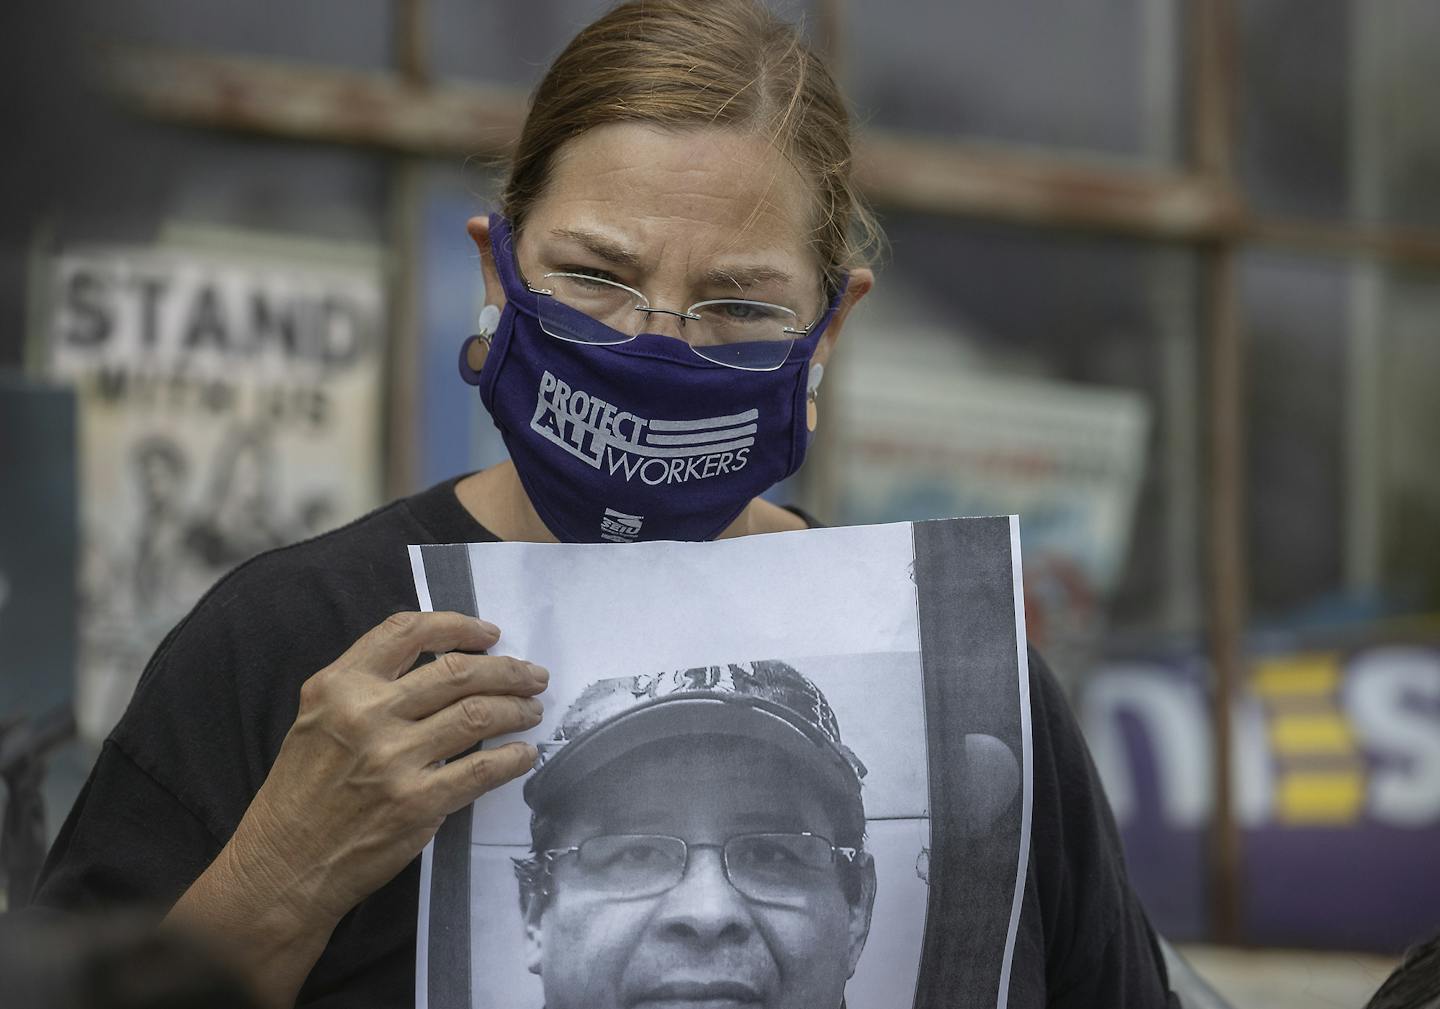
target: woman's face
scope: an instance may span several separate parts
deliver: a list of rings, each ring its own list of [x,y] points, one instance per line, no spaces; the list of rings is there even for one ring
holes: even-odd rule
[[[549,185],[527,214],[516,248],[522,275],[536,287],[549,271],[589,273],[612,279],[642,292],[654,307],[679,311],[701,300],[741,297],[790,307],[806,326],[817,319],[826,305],[822,267],[810,245],[816,200],[804,177],[761,136],[720,126],[670,132],[642,124],[609,124],[591,130],[563,146],[552,165]],[[856,270],[847,297],[816,353],[816,360],[824,361],[848,310],[871,285],[869,270]],[[487,290],[504,302],[488,253],[488,227],[477,217],[469,225],[485,260]],[[683,337],[674,316],[652,315],[648,330]]]

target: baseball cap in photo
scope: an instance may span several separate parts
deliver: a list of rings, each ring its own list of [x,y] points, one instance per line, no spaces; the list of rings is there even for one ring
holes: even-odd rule
[[[762,660],[600,680],[588,686],[565,713],[552,739],[539,745],[539,769],[524,783],[524,800],[535,810],[549,797],[562,794],[602,766],[633,751],[669,739],[705,735],[723,735],[766,742],[795,757],[840,794],[858,798],[866,767],[841,741],[838,722],[828,701],[816,685],[784,661]]]

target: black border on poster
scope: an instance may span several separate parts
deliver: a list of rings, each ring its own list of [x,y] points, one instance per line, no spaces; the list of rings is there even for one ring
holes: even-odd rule
[[[422,886],[428,886],[437,873],[442,879],[463,880],[463,885],[431,889],[428,913],[424,931],[428,948],[427,968],[417,980],[417,1001],[423,982],[428,1009],[471,1009],[470,916],[470,846],[473,806],[467,806],[446,818],[426,854],[426,864],[422,866]],[[474,617],[479,617],[467,547],[451,545],[432,546],[421,546],[430,610],[459,612]]]
[[[931,820],[930,895],[914,1009],[1006,1009],[1027,868],[1032,794],[1028,659],[1024,629],[1017,518],[943,519],[912,524],[926,717]],[[1021,799],[984,833],[970,829],[967,797],[985,787],[968,757],[966,738],[979,733],[1011,743],[1019,740],[1021,753]],[[1007,900],[996,899],[999,884],[1003,885]]]

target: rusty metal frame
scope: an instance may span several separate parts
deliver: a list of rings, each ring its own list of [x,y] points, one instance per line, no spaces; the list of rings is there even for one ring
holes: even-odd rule
[[[1206,632],[1211,658],[1212,785],[1214,800],[1208,848],[1208,887],[1211,934],[1221,942],[1236,943],[1240,935],[1240,835],[1234,809],[1232,708],[1245,670],[1244,639],[1248,591],[1245,516],[1244,373],[1245,345],[1238,298],[1237,237],[1223,235],[1200,245],[1206,339],[1203,357],[1207,364],[1208,476],[1204,549]],[[1190,155],[1195,172],[1234,193],[1235,130],[1236,28],[1233,0],[1197,0],[1188,7]]]
[[[1234,179],[1234,105],[1237,56],[1234,0],[1181,0],[1186,11],[1189,157],[1185,166],[1172,172],[1074,156],[1051,156],[866,129],[857,142],[856,175],[876,206],[1191,246],[1201,255],[1207,386],[1206,604],[1208,644],[1215,669],[1213,718],[1215,813],[1210,849],[1211,915],[1215,939],[1236,942],[1240,923],[1239,833],[1233,810],[1230,713],[1245,664],[1246,579],[1244,428],[1244,332],[1237,300],[1237,254],[1244,247],[1262,246],[1440,268],[1440,235],[1383,228],[1358,228],[1255,216]],[[395,0],[395,72],[387,74],[290,65],[226,56],[131,48],[113,48],[100,64],[104,88],[124,106],[144,117],[171,124],[303,141],[352,145],[397,154],[392,220],[406,270],[413,270],[413,235],[401,219],[413,202],[417,159],[435,157],[503,157],[521,131],[527,98],[512,88],[434,82],[425,53],[426,0]],[[409,489],[405,451],[413,431],[414,373],[402,372],[391,394],[391,491]],[[816,0],[816,38],[838,67],[843,64],[845,40],[843,0]],[[414,323],[414,277],[398,282],[397,326]]]
[[[391,155],[386,186],[387,231],[394,254],[389,278],[390,296],[387,300],[390,331],[385,392],[386,431],[384,467],[387,497],[401,496],[414,488],[418,477],[415,461],[419,434],[418,409],[422,314],[420,304],[419,258],[421,253],[421,222],[424,164],[413,152],[395,151]],[[393,58],[401,96],[425,92],[431,79],[426,41],[427,0],[396,0],[393,6]]]
[[[470,85],[423,85],[424,70],[416,66],[408,73],[371,72],[304,66],[250,58],[132,47],[112,47],[101,56],[98,65],[104,89],[130,111],[149,119],[175,125],[310,142],[334,143],[420,157],[503,154],[524,123],[525,97],[511,88]]]
[[[1241,243],[1440,267],[1440,236],[1399,229],[1355,228],[1253,216],[1230,180],[1202,170],[1161,170],[1077,155],[1049,156],[986,145],[869,130],[857,138],[856,175],[868,198],[883,209],[916,211],[1156,241]],[[99,63],[107,92],[133,113],[169,124],[286,139],[356,146],[422,158],[501,158],[509,151],[524,121],[527,97],[517,89],[476,84],[430,83],[425,72],[383,73],[299,66],[247,58],[129,47],[111,49]],[[414,65],[413,43],[401,44],[401,59]],[[1216,0],[1197,0],[1199,10]]]

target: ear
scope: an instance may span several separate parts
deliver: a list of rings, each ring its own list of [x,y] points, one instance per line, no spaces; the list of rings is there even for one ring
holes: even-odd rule
[[[489,217],[477,216],[469,219],[466,225],[467,231],[478,250],[481,263],[485,303],[495,306],[502,311],[506,304],[506,298],[499,279],[490,239]]]
[[[861,876],[861,893],[858,900],[849,906],[848,930],[849,934],[847,978],[853,975],[868,938],[876,893],[876,878],[873,858],[867,857],[864,866],[859,868]]]
[[[549,898],[541,892],[531,892],[525,898],[523,907],[525,962],[529,972],[538,976],[542,974],[543,946],[543,935],[542,920]]]
[[[853,308],[874,286],[874,274],[870,268],[858,268],[850,272],[847,288],[812,358],[815,363],[826,364],[832,351]]]

